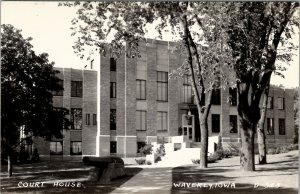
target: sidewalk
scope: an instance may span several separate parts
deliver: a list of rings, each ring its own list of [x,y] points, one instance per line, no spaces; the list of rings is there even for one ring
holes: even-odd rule
[[[166,194],[170,193],[172,185],[172,168],[170,167],[166,167],[162,168],[156,167],[158,168],[145,168],[133,177],[118,188],[111,192],[112,194],[121,193],[125,194],[129,193],[148,194],[152,194],[157,193],[162,194]]]

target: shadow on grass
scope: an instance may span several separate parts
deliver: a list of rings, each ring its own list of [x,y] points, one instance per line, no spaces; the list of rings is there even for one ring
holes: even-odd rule
[[[190,193],[197,194],[195,193],[208,194],[233,194],[231,193],[240,194],[283,194],[281,193],[288,194],[296,194],[299,192],[295,189],[287,188],[256,188],[251,184],[235,184],[235,188],[211,188],[213,189],[205,188],[176,188],[172,187],[171,194],[179,194]]]
[[[279,166],[280,167],[270,168],[262,168],[255,170],[259,172],[260,171],[281,171],[293,173],[293,171],[296,175],[298,172],[298,168],[297,166],[293,167],[289,167]]]
[[[292,156],[288,155],[287,157],[290,159],[286,160],[285,160],[273,162],[268,162],[267,164],[261,165],[257,165],[257,167],[258,167],[256,171],[274,171],[274,173],[279,171],[288,172],[294,174],[298,174],[298,167],[299,157],[297,156]]]
[[[276,185],[263,185],[263,182],[261,186],[257,187],[252,183],[234,183],[240,177],[226,176],[227,172],[238,171],[240,169],[226,169],[215,167],[210,167],[206,169],[199,169],[194,166],[182,167],[177,167],[172,169],[172,185],[171,192],[172,194],[191,193],[212,194],[216,194],[220,193],[225,194],[229,193],[246,194],[282,194],[280,193],[289,194],[296,194],[299,192],[295,189],[291,188],[283,188],[281,187],[277,188]],[[281,165],[274,170],[278,171],[279,170],[286,172],[287,169],[283,169]],[[292,174],[297,173],[297,167],[292,167],[288,170],[296,170]],[[259,169],[262,171],[271,171],[275,169],[270,168],[271,169]],[[275,176],[272,174],[270,175],[255,175],[258,176]],[[224,183],[228,185],[221,184],[219,183]],[[280,175],[279,173],[275,175]]]
[[[58,161],[53,162],[45,161],[41,162],[32,164],[16,165],[14,167],[14,172],[12,177],[8,178],[6,173],[1,173],[1,193],[69,193],[108,193],[119,187],[138,173],[143,169],[141,168],[125,168],[126,176],[121,178],[112,180],[109,184],[101,184],[96,181],[90,181],[89,178],[90,170],[93,169],[84,165],[80,162]],[[26,183],[41,182],[45,182],[43,187],[30,187],[32,188],[18,186],[19,182]],[[69,186],[54,186],[53,182],[68,182],[79,183],[79,187]],[[5,169],[8,166],[1,166]]]

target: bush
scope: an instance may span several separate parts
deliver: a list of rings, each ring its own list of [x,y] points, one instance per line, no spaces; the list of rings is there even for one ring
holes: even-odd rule
[[[222,138],[220,134],[218,137],[218,142],[216,152],[215,150],[214,154],[217,153],[217,155],[221,158],[223,158],[223,150],[224,152],[222,144]]]
[[[19,153],[17,151],[13,150],[12,151],[12,152],[10,160],[12,164],[16,164],[18,160],[18,157]],[[1,164],[8,164],[8,157],[6,152],[2,152],[1,155]]]
[[[212,155],[213,156],[208,156],[207,162],[209,163],[213,163],[218,160],[217,158]]]
[[[293,150],[298,150],[298,144],[290,144],[292,145],[283,146],[275,148],[270,148],[267,150],[267,154],[271,155],[275,154],[286,153]]]
[[[200,159],[192,159],[192,163],[195,164],[200,164]]]
[[[145,162],[148,164],[146,165],[151,165],[153,163],[150,161]]]
[[[21,148],[19,154],[19,160],[21,164],[27,163],[29,158],[29,153],[26,151],[24,146],[21,146]]]
[[[140,148],[139,153],[141,153],[143,155],[147,155],[152,154],[153,149],[153,145],[149,144],[146,144],[144,147]]]
[[[207,161],[209,163],[213,163],[218,160],[221,160],[222,159],[222,155],[221,157],[220,152],[214,152],[212,155],[208,156]],[[192,163],[195,164],[200,164],[200,159],[192,159]]]
[[[134,160],[138,163],[136,164],[143,165],[146,163],[146,159],[136,159]]]
[[[158,147],[160,148],[157,148],[156,153],[155,163],[159,161],[161,161],[161,157],[165,156],[166,152],[165,154],[165,148],[164,144],[162,144]]]
[[[276,149],[272,148],[270,148],[267,150],[267,154],[271,155],[276,154]]]
[[[223,151],[223,156],[226,158],[233,156],[239,156],[240,155],[238,150],[231,150],[227,149]]]
[[[296,150],[298,150],[298,144],[290,144],[292,145],[288,145],[287,148],[289,151]]]

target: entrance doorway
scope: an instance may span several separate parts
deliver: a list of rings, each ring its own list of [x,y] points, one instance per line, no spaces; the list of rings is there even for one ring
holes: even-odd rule
[[[182,125],[183,123],[182,127],[184,139],[187,142],[193,142],[195,141],[195,137],[194,122],[194,115],[191,115],[185,114],[183,115],[182,116]]]
[[[184,139],[189,142],[193,142],[194,140],[193,127],[191,126],[185,126],[184,125],[183,130]]]

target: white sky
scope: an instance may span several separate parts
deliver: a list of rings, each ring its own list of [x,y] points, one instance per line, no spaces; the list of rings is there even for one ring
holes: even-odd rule
[[[72,47],[75,40],[75,38],[71,36],[71,21],[74,16],[76,10],[66,7],[58,7],[58,2],[23,2],[10,1],[8,2],[1,2],[1,24],[12,24],[17,28],[22,30],[23,38],[32,37],[33,39],[31,42],[36,52],[39,53],[45,52],[49,54],[49,60],[55,62],[55,66],[60,67],[82,68],[89,63],[85,60],[80,60],[73,51]],[[272,76],[271,83],[277,85],[281,84],[287,87],[294,87],[299,86],[299,50],[295,53],[297,53],[284,75],[285,75],[285,80],[277,76]],[[299,34],[293,40],[299,44]]]

